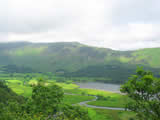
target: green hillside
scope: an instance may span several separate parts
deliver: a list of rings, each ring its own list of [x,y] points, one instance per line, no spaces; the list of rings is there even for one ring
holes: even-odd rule
[[[147,48],[149,49],[144,49],[136,51],[132,54],[136,58],[135,61],[138,62],[144,61],[145,64],[155,68],[160,68],[160,48]]]
[[[22,102],[24,98],[20,96],[19,96],[15,93],[9,88],[8,89],[8,85],[7,87],[1,80],[0,83],[0,97],[1,95],[0,99],[0,103],[5,103],[9,100],[15,101],[19,101],[20,102],[21,101]]]
[[[20,42],[14,43],[0,43],[0,70],[10,72],[46,72],[61,73],[65,73],[65,76],[78,76],[97,77],[109,77],[113,78],[113,73],[120,73],[124,71],[125,73],[128,71],[132,73],[138,66],[143,66],[147,68],[152,70],[159,71],[160,65],[160,48],[152,48],[144,49],[133,51],[117,51],[109,49],[103,48],[92,47],[75,42],[47,43],[36,43]],[[128,76],[121,78],[127,78]]]

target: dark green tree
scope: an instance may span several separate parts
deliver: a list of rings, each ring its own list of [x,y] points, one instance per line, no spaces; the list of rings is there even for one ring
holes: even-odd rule
[[[41,78],[37,84],[33,86],[32,96],[29,98],[24,98],[15,94],[12,90],[7,87],[4,83],[0,82],[0,93],[3,99],[2,101],[0,97],[0,120],[90,120],[88,114],[88,110],[79,106],[77,106],[67,105],[62,102],[63,96],[64,94],[62,88],[54,84],[50,85],[50,86],[45,84],[45,80],[44,82]],[[3,97],[6,96],[8,97]]]
[[[131,98],[131,101],[127,104],[126,108],[137,113],[137,117],[141,120],[159,120],[160,118],[160,78],[156,78],[151,72],[145,71],[141,68],[138,68],[136,72],[137,74],[130,77],[128,82],[124,84],[121,88],[121,92],[122,92],[128,95],[129,98]]]
[[[46,84],[42,82],[44,81],[39,81],[38,85],[34,86],[33,89],[31,102],[33,106],[34,110],[37,114],[37,112],[39,113],[41,112],[47,114],[54,114],[58,111],[59,105],[60,105],[63,98],[63,93],[64,95],[62,88],[56,85],[48,86],[44,85]]]
[[[62,112],[62,114],[58,116],[56,120],[91,120],[88,115],[88,111],[86,107],[86,110],[84,107],[78,106],[67,105],[63,105],[62,110],[61,114]]]

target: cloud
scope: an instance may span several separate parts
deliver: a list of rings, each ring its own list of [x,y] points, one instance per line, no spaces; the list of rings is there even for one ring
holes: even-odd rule
[[[160,47],[160,10],[159,6],[160,2],[159,0],[140,0],[142,1],[136,0],[77,0],[25,0],[0,0],[0,42],[17,41],[46,42],[64,42],[77,41],[86,44],[94,46],[110,48],[114,49],[127,50],[143,48],[148,47]]]

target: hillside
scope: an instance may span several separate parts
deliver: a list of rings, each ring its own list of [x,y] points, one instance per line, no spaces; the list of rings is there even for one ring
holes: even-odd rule
[[[0,103],[5,103],[9,100],[22,102],[24,99],[22,96],[19,96],[9,88],[8,89],[8,85],[7,87],[1,80],[0,82],[0,97],[1,95],[0,99]]]
[[[153,69],[151,70],[159,71],[160,65],[160,48],[150,48],[133,51],[117,51],[109,49],[103,48],[92,47],[75,42],[71,42],[51,43],[38,43],[18,42],[13,43],[0,43],[0,68],[1,72],[5,71],[10,72],[45,72],[62,73],[66,76],[75,76],[82,77],[80,76],[93,77],[109,77],[114,78],[113,72],[117,73],[122,75],[126,73],[127,71],[132,73],[138,66],[143,66],[148,69]],[[127,75],[125,78],[129,76]]]

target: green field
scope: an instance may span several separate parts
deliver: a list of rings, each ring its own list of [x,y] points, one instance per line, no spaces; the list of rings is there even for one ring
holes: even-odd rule
[[[90,116],[92,120],[131,120],[131,118],[135,118],[135,115],[134,113],[125,111],[111,110],[97,109],[92,109],[90,108],[88,109],[89,115]],[[135,120],[137,119],[133,119]]]
[[[74,84],[59,83],[52,81],[48,81],[47,80],[46,85],[56,84],[62,87],[63,88],[65,93],[74,94],[77,94],[75,95],[67,95],[65,94],[64,101],[67,103],[75,104],[80,102],[90,100],[95,98],[92,96],[87,96],[90,95],[100,95],[104,97],[106,99],[104,100],[100,100],[94,101],[87,103],[90,105],[100,106],[111,107],[120,107],[124,108],[126,103],[128,100],[128,98],[126,96],[116,93],[109,92],[105,91],[90,89],[82,89],[78,88],[78,86]],[[30,80],[29,82],[24,84],[24,82],[20,80],[15,80],[15,79],[13,80],[7,80],[7,83],[10,88],[15,92],[20,95],[27,97],[31,96],[32,92],[32,87],[29,85],[33,84],[35,84],[38,82],[34,79]]]
[[[124,108],[128,100],[129,102],[129,100],[126,96],[116,93],[114,93],[105,91],[90,89],[71,89],[69,90],[65,90],[66,93],[69,93],[83,95],[100,95],[104,97],[106,99],[104,100],[100,100],[94,101],[87,103],[90,105],[100,106],[109,107],[115,107]]]
[[[32,87],[31,87],[28,85],[23,85],[23,82],[19,80],[7,80],[7,83],[10,88],[15,92],[20,95],[23,95],[21,96],[27,97],[31,96],[32,92]]]
[[[112,97],[112,95],[110,95],[106,97],[106,100],[99,100],[87,103],[90,105],[100,106],[109,107],[115,107],[124,108],[128,100],[129,102],[129,99],[125,96],[119,96],[119,95]]]
[[[63,102],[67,104],[76,104],[81,102],[91,100],[95,98],[93,96],[89,96],[75,95],[64,95],[64,99]]]
[[[126,96],[116,93],[92,89],[79,89],[77,85],[70,83],[60,83],[56,82],[53,80],[46,80],[46,82],[45,84],[49,86],[53,84],[56,84],[62,87],[63,88],[65,93],[63,101],[64,104],[70,104],[70,105],[79,103],[85,101],[91,100],[95,98],[94,95],[100,95],[107,99],[105,100],[98,100],[93,102],[89,102],[88,104],[97,106],[116,107],[124,107],[126,102],[128,100]],[[88,108],[88,112],[91,119],[92,120],[130,120],[130,118],[136,116],[133,113],[125,111],[112,110],[98,109]],[[6,80],[7,85],[16,93],[25,97],[30,97],[32,94],[32,89],[31,85],[33,84],[37,84],[37,79],[35,78],[30,79],[32,80],[26,81],[22,78],[24,77],[16,77],[13,79],[11,78]],[[7,77],[9,78],[8,75]],[[91,96],[92,95],[94,96]]]

